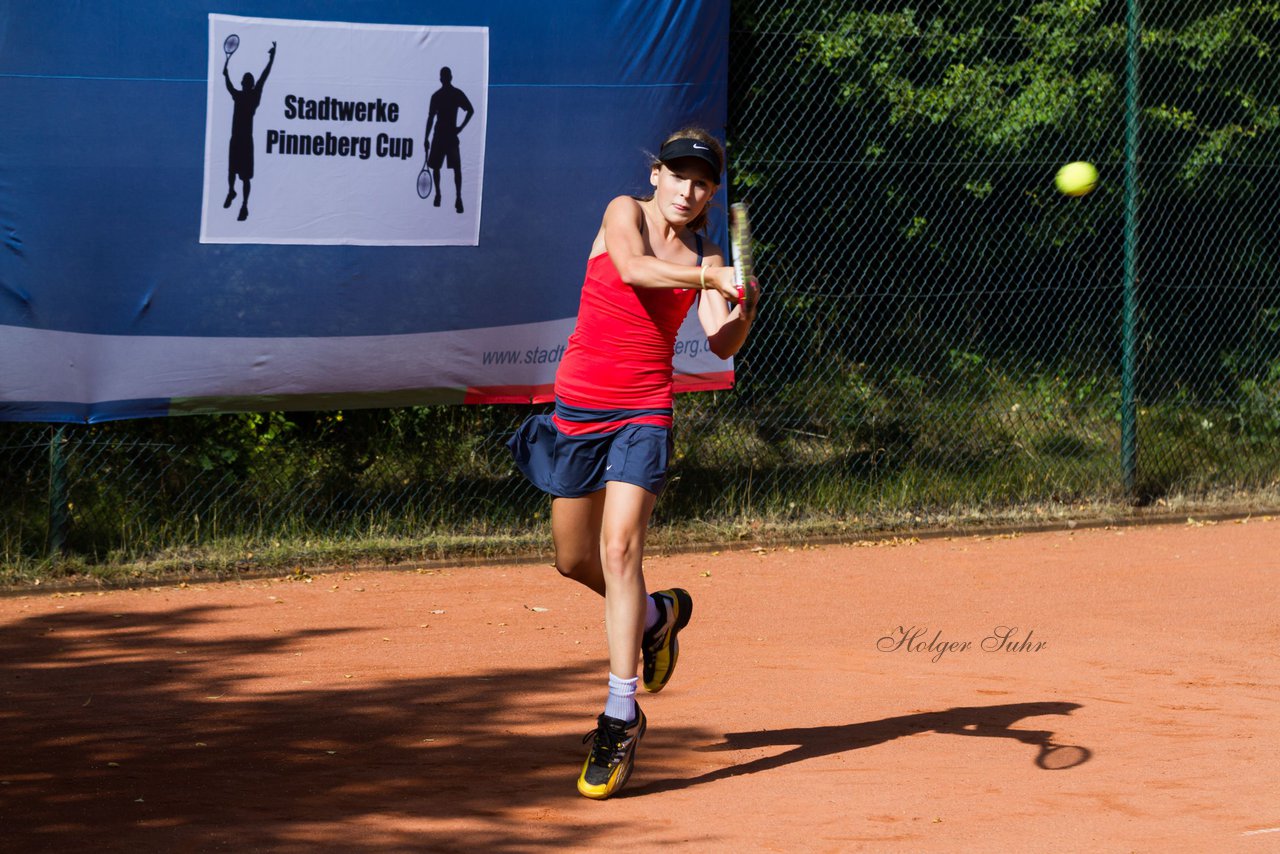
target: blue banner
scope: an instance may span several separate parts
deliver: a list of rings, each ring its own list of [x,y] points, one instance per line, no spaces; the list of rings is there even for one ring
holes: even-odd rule
[[[189,412],[544,400],[574,320],[588,249],[608,199],[623,193],[648,194],[648,159],[671,130],[697,124],[721,136],[726,120],[728,2],[660,0],[641,2],[296,2],[207,4],[175,0],[102,4],[52,0],[41,4],[0,2],[0,98],[5,112],[0,161],[0,420],[92,421]],[[693,317],[677,341],[677,389],[727,388],[733,366],[711,354]],[[724,243],[723,189],[711,236]]]

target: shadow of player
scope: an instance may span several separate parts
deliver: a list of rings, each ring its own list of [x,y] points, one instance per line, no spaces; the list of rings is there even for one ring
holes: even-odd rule
[[[1084,764],[1093,754],[1085,747],[1054,744],[1052,731],[1014,729],[1013,724],[1024,718],[1051,714],[1065,715],[1078,708],[1080,704],[1063,702],[1040,702],[978,707],[958,707],[936,712],[919,713],[844,725],[728,733],[722,743],[696,748],[701,751],[737,751],[792,745],[791,750],[719,769],[689,779],[661,781],[629,790],[626,794],[634,795],[674,790],[733,777],[765,771],[809,759],[876,745],[902,737],[927,732],[944,734],[1008,739],[1038,748],[1034,763],[1045,770],[1059,770]]]

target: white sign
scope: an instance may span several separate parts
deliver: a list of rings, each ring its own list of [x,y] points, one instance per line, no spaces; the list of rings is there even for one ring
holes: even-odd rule
[[[301,21],[210,15],[204,187],[200,241],[213,243],[412,245],[478,245],[483,185],[488,73],[488,28],[478,27],[428,27]]]

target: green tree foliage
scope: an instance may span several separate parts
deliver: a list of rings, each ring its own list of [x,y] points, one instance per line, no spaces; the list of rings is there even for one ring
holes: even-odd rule
[[[746,54],[789,40],[792,69],[787,75],[741,72],[755,81],[732,140],[742,158],[736,188],[762,208],[799,201],[805,224],[803,240],[779,238],[772,260],[789,289],[782,317],[822,316],[817,334],[801,319],[798,329],[818,362],[839,353],[854,361],[882,360],[887,353],[937,365],[955,344],[981,352],[1114,353],[1120,268],[1124,152],[1126,3],[1116,1],[795,3],[765,16],[766,3],[738,2]],[[1230,333],[1210,345],[1202,340],[1207,328],[1239,330],[1239,323],[1204,323],[1204,312],[1257,313],[1267,306],[1204,298],[1203,289],[1224,282],[1254,286],[1276,281],[1274,177],[1280,97],[1275,51],[1280,45],[1280,2],[1150,3],[1141,40],[1141,188],[1143,309],[1148,348],[1176,351],[1189,345],[1231,349]],[[1075,158],[1095,161],[1104,176],[1097,194],[1087,200],[1063,200],[1050,186],[1056,167]],[[858,306],[857,319],[886,334],[851,328],[849,306]],[[1148,379],[1175,380],[1158,365]]]

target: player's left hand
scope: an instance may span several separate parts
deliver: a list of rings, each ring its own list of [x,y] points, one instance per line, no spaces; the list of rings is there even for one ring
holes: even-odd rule
[[[758,280],[753,276],[747,285],[739,290],[738,301],[742,308],[742,313],[750,323],[754,320],[760,299],[760,288]]]

